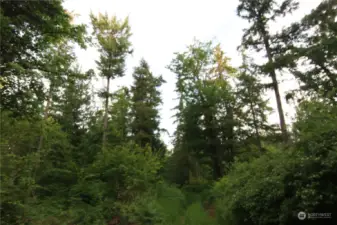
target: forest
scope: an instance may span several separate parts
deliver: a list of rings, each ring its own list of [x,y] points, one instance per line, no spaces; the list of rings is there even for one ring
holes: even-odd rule
[[[0,196],[1,224],[18,225],[261,225],[337,224],[337,0],[324,0],[308,14],[275,33],[270,32],[269,22],[281,20],[301,6],[294,0],[238,0],[237,16],[249,23],[237,49],[243,59],[240,67],[231,66],[230,56],[215,41],[186,43],[185,51],[175,53],[165,68],[175,74],[178,103],[174,109],[176,128],[173,149],[169,148],[162,138],[160,107],[163,103],[160,87],[166,82],[165,77],[152,73],[149,63],[143,58],[132,72],[132,86],[110,91],[115,79],[125,76],[127,63],[126,59],[135,50],[130,40],[132,30],[128,18],[120,18],[103,13],[90,15],[92,30],[87,30],[87,25],[73,23],[74,15],[65,9],[62,0],[44,1],[1,1],[0,18],[1,38],[0,73],[1,109],[1,177]],[[75,45],[84,49],[94,45],[100,54],[95,68],[83,71],[73,50]],[[299,87],[286,93],[280,93],[279,84],[283,73],[288,73],[299,83]],[[283,98],[295,108],[296,116],[292,123],[286,123]],[[102,90],[91,90],[94,79],[104,82],[105,86]],[[274,125],[267,120],[274,107],[279,121]],[[254,53],[262,53],[266,63],[256,63]],[[272,91],[275,107],[265,96],[266,91]],[[299,212],[304,212],[307,218],[300,218]],[[98,109],[92,106],[98,102]]]

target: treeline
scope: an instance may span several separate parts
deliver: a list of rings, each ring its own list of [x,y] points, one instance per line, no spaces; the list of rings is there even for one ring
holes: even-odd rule
[[[110,87],[116,78],[125,76],[126,57],[134,51],[130,39],[132,32],[127,18],[121,20],[106,14],[90,15],[93,33],[88,33],[85,25],[74,25],[72,14],[63,9],[62,1],[1,1],[1,53],[0,57],[1,123],[1,222],[5,224],[144,224],[163,225],[184,224],[199,225],[220,224],[231,225],[254,224],[336,224],[337,205],[337,1],[324,0],[305,17],[273,35],[269,30],[270,21],[278,21],[298,8],[296,1],[286,0],[279,4],[271,0],[240,0],[237,9],[238,15],[251,24],[245,31],[239,49],[243,63],[238,69],[230,65],[230,59],[217,43],[194,41],[184,52],[176,53],[166,67],[176,75],[176,90],[179,103],[175,109],[176,127],[173,151],[169,151],[161,138],[159,107],[162,103],[160,88],[165,81],[163,77],[154,75],[144,58],[133,71],[133,83],[131,87],[123,87],[112,93]],[[282,103],[283,94],[279,89],[279,80],[285,71],[300,83],[299,88],[286,93],[285,98],[296,106],[296,119],[291,125],[286,123]],[[91,69],[84,72],[78,64],[74,51],[75,44],[81,47],[96,46],[101,56],[96,60],[98,75]],[[265,94],[269,89],[275,93],[279,124],[270,124],[267,119],[273,110]],[[308,213],[332,213],[331,218],[300,221],[296,214],[301,211]],[[91,83],[99,77],[107,84],[103,90],[94,90]],[[252,56],[259,52],[265,53],[266,63],[257,65]],[[96,95],[102,99],[102,107],[97,109],[92,106]]]

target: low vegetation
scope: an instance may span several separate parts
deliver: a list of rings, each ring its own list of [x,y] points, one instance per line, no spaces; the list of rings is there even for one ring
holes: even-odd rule
[[[159,106],[163,103],[159,89],[165,81],[165,77],[155,75],[144,58],[133,72],[133,84],[111,93],[110,86],[116,78],[125,76],[126,58],[132,52],[131,29],[127,18],[122,20],[105,14],[90,15],[93,33],[87,33],[85,25],[72,24],[73,15],[65,11],[60,0],[50,1],[1,1],[1,53],[0,57],[1,121],[1,207],[1,223],[13,225],[118,225],[264,225],[337,224],[337,63],[336,1],[324,0],[306,16],[275,34],[269,32],[268,22],[280,19],[298,8],[296,1],[287,0],[278,5],[272,0],[255,1],[239,0],[238,15],[250,23],[250,27],[246,29],[239,49],[242,56],[242,65],[237,68],[230,65],[230,60],[217,43],[195,41],[183,51],[175,54],[167,67],[175,76],[179,104],[175,107],[177,128],[174,135],[174,148],[169,150],[161,138]],[[299,88],[286,94],[286,99],[294,105],[297,115],[291,124],[286,124],[279,87],[280,71],[288,71],[300,84]],[[100,54],[96,68],[82,72],[74,53],[74,44],[84,48],[94,43]],[[273,109],[265,96],[267,90],[272,90],[275,95],[280,124],[270,124],[267,119]],[[332,213],[329,218],[300,220],[297,215],[302,211],[308,213]],[[101,77],[106,83],[105,89],[92,91],[93,80]],[[265,64],[257,64],[252,58],[257,51],[267,55]],[[93,107],[98,97],[103,104],[101,108]]]

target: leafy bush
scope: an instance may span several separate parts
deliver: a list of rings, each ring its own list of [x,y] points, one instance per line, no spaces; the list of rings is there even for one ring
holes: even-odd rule
[[[68,160],[68,145],[65,133],[61,131],[60,125],[53,120],[49,119],[43,123],[37,120],[35,121],[13,118],[10,112],[2,112],[1,117],[1,158],[1,198],[1,219],[2,223],[15,224],[29,221],[26,216],[32,214],[36,211],[34,207],[38,205],[36,201],[39,194],[42,200],[48,194],[58,195],[63,189],[66,194],[69,189],[67,182],[70,183],[74,181],[73,174],[65,167],[71,165]],[[39,139],[41,135],[45,138],[41,149],[38,149]],[[67,199],[65,194],[62,199]],[[43,132],[40,131],[43,124]],[[63,167],[63,169],[58,169],[57,167]],[[53,205],[58,205],[58,201]],[[52,203],[49,208],[53,208]]]
[[[142,149],[130,143],[123,146],[118,146],[112,149],[103,150],[97,157],[93,164],[83,172],[78,182],[71,190],[71,195],[73,199],[70,203],[70,210],[74,212],[75,217],[75,221],[81,224],[93,224],[93,221],[108,221],[117,216],[122,216],[123,212],[132,202],[137,201],[138,196],[142,196],[152,185],[158,181],[157,172],[161,166],[158,159],[152,155],[149,149]],[[82,220],[91,215],[91,219]]]
[[[194,202],[190,202],[192,199],[188,199],[188,195],[186,198],[181,190],[165,183],[159,182],[155,187],[145,194],[137,198],[137,200],[130,204],[126,211],[124,212],[127,217],[129,217],[130,221],[142,224],[165,225],[209,225],[216,224],[215,219],[210,217],[199,199],[194,199]],[[185,194],[192,194],[189,193],[185,191]]]
[[[337,151],[333,152],[327,157],[323,159],[312,156],[306,156],[303,152],[297,151],[286,152],[282,151],[274,153],[269,153],[264,156],[249,163],[239,163],[235,165],[232,172],[217,183],[215,190],[219,197],[217,204],[220,224],[298,224],[297,214],[299,211],[312,212],[336,212],[337,208],[337,183],[335,177],[337,177]]]
[[[261,225],[266,224],[299,224],[303,221],[298,220],[297,213],[301,211],[312,213],[316,212],[331,213],[337,212],[337,140],[335,136],[337,130],[335,108],[326,106],[322,109],[320,103],[306,103],[299,111],[299,117],[294,126],[297,130],[297,141],[293,149],[281,149],[274,151],[270,151],[261,157],[250,162],[239,162],[235,164],[231,172],[217,183],[214,190],[219,197],[217,202],[218,218],[220,224],[228,225],[257,224]],[[333,219],[324,220],[324,224],[336,224],[336,218],[333,213]],[[312,220],[313,223],[322,222]],[[318,116],[322,119],[317,120]]]
[[[203,204],[207,203],[212,200],[211,191],[213,184],[212,182],[201,178],[197,178],[199,179],[190,179],[190,180],[189,184],[186,184],[182,189],[186,197],[186,204],[188,205],[192,204],[196,202],[202,202]]]

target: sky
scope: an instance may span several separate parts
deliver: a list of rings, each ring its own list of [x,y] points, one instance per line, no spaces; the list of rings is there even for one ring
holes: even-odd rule
[[[162,75],[166,82],[161,89],[163,104],[160,109],[161,127],[167,129],[172,136],[176,127],[173,117],[174,113],[173,108],[177,105],[175,89],[175,74],[171,73],[167,68],[173,58],[175,52],[181,52],[186,50],[186,46],[192,44],[194,38],[203,41],[213,40],[214,43],[220,43],[225,54],[232,59],[231,64],[238,67],[242,61],[236,49],[240,44],[244,28],[249,27],[248,23],[236,15],[236,8],[239,3],[239,0],[82,0],[65,0],[64,7],[68,10],[78,15],[75,19],[74,23],[82,23],[90,26],[90,11],[95,14],[99,12],[114,15],[122,19],[128,15],[132,33],[131,41],[135,52],[127,58],[126,66],[126,76],[111,81],[111,92],[122,86],[129,86],[133,83],[132,76],[133,68],[139,65],[140,59],[144,58],[149,64],[154,75]],[[271,32],[275,32],[294,21],[298,20],[308,13],[319,4],[321,0],[299,0],[300,6],[298,10],[291,15],[280,19],[269,27]],[[90,47],[85,50],[76,47],[75,52],[78,58],[78,62],[83,70],[95,69],[99,54],[95,48]],[[287,74],[282,74],[283,81],[280,85],[281,93],[296,87],[297,83]],[[269,122],[278,123],[278,115],[276,111],[276,103],[273,92],[269,92],[266,97],[270,99],[270,104],[275,111],[270,117]],[[294,116],[294,106],[283,101],[283,106],[288,124]],[[92,84],[97,91],[106,85],[102,79]],[[163,139],[170,149],[172,147],[170,135],[163,135]],[[264,60],[258,55],[250,55],[257,62]],[[96,107],[102,106],[98,101]]]

